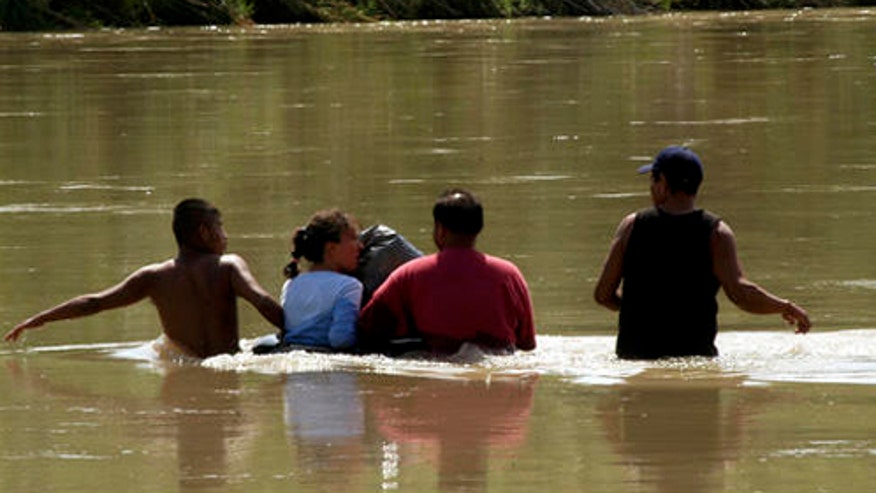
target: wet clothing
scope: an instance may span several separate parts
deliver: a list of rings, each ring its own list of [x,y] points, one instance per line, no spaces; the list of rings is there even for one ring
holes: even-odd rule
[[[305,273],[285,282],[281,294],[281,304],[284,310],[284,327],[282,343],[336,349],[350,349],[357,343],[355,329],[363,288],[362,283],[350,276],[330,271],[316,271]]]
[[[718,354],[714,342],[717,332],[717,317],[718,307],[716,297],[720,284],[713,271],[711,239],[721,219],[703,209],[681,215],[668,214],[657,208],[651,208],[637,213],[627,244],[623,264],[622,294],[616,352],[619,357],[631,359],[650,359],[679,356],[714,356]]]
[[[472,342],[489,349],[533,349],[536,344],[531,303],[527,286],[521,273],[511,262],[481,253],[472,248],[446,248],[438,253],[411,260],[395,270],[378,290],[362,311],[359,323],[359,339],[369,350],[384,351],[388,342],[393,339],[421,337],[433,352],[447,354],[455,353],[463,342]]]

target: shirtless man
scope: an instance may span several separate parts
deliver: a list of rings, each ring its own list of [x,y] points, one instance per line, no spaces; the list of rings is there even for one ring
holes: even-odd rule
[[[250,303],[271,323],[278,328],[283,328],[283,311],[277,302],[257,283],[245,261],[237,255],[224,253],[227,245],[227,239],[218,209],[202,199],[186,199],[179,203],[174,210],[173,229],[178,246],[178,254],[175,258],[142,267],[117,285],[101,292],[79,296],[33,316],[19,324],[5,335],[5,341],[16,341],[25,330],[40,327],[49,322],[82,317],[132,304],[148,297],[157,308],[166,338],[187,355],[202,358],[224,353],[236,353],[239,349],[239,336],[236,297],[241,297]]]

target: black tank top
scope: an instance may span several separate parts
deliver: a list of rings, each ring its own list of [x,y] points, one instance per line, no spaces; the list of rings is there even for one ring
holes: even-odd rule
[[[701,209],[682,215],[673,215],[652,208],[638,212],[625,251],[623,273],[622,296],[616,352],[620,358],[649,359],[676,356],[717,356],[717,350],[713,343],[717,332],[717,294],[719,283],[713,272],[711,249],[711,236],[721,219]]]

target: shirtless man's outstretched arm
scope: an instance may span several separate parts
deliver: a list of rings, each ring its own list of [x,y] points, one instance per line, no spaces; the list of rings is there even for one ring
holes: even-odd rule
[[[39,313],[18,324],[4,336],[4,341],[16,341],[25,330],[42,327],[45,323],[88,316],[110,309],[126,306],[141,300],[147,296],[150,290],[151,276],[155,266],[147,266],[140,269],[115,286],[98,293],[80,295],[56,306]]]

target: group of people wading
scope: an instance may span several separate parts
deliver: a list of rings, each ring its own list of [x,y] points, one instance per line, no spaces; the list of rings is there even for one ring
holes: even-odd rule
[[[474,344],[488,353],[506,354],[537,347],[531,300],[523,275],[513,263],[478,251],[475,243],[484,223],[483,207],[475,195],[461,188],[442,192],[433,206],[433,239],[438,252],[409,259],[390,272],[372,292],[357,278],[364,256],[359,228],[353,216],[337,210],[320,211],[294,233],[292,253],[279,303],[255,280],[246,262],[238,255],[226,253],[227,239],[219,210],[203,199],[185,199],[174,208],[173,229],[179,251],[174,258],[140,268],[117,285],[100,292],[78,296],[24,320],[5,335],[7,341],[16,341],[24,331],[58,320],[77,318],[150,299],[157,308],[166,342],[185,355],[201,358],[240,351],[236,298],[243,298],[280,331],[277,343],[269,350],[300,349],[398,354],[401,347],[438,356],[454,354],[465,344]],[[737,255],[734,234],[724,220],[694,205],[704,168],[698,156],[687,147],[672,146],[661,151],[652,162],[638,171],[650,174],[652,207],[626,216],[618,227],[593,295],[598,303],[620,313],[616,352],[619,358],[636,359],[688,356],[717,356],[717,294],[720,287],[738,307],[753,313],[779,314],[801,334],[809,331],[811,323],[804,309],[772,294],[744,277]]]

